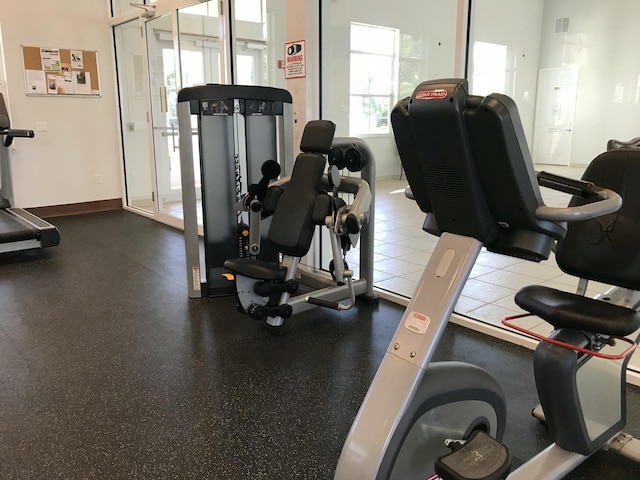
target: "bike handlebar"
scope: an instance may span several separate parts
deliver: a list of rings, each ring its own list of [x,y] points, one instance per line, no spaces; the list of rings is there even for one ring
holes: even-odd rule
[[[611,190],[597,186],[592,183],[568,178],[544,172],[538,172],[539,185],[581,197],[591,201],[583,205],[568,207],[551,207],[543,205],[537,208],[535,214],[538,219],[556,222],[572,222],[585,220],[615,212],[622,206],[622,199],[619,194]]]

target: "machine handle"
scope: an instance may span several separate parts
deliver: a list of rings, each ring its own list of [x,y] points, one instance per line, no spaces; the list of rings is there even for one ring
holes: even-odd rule
[[[161,113],[167,113],[168,111],[167,86],[161,85],[159,89],[160,105],[160,109]]]
[[[2,143],[5,147],[9,147],[12,144],[13,138],[17,137],[28,138],[34,138],[35,135],[33,130],[4,129],[0,129],[0,133],[4,138]]]
[[[315,305],[333,309],[338,310],[340,309],[340,303],[338,302],[334,302],[321,299],[308,296],[304,298],[306,302]]]
[[[551,188],[555,190],[574,195],[582,196],[583,198],[587,198],[593,194],[594,188],[594,184],[591,182],[569,178],[543,171],[537,173],[538,182],[540,186]]]
[[[556,222],[566,222],[581,221],[615,212],[622,206],[622,198],[614,191],[596,186],[588,182],[579,181],[543,172],[544,175],[538,174],[540,185],[564,192],[573,194],[592,201],[583,205],[571,207],[557,207],[541,206],[537,208],[535,214],[538,219]]]

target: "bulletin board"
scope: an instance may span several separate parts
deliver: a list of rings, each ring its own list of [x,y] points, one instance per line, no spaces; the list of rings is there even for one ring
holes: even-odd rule
[[[22,53],[25,77],[26,95],[67,96],[81,96],[98,97],[100,94],[97,52],[77,49],[71,49],[22,46]]]

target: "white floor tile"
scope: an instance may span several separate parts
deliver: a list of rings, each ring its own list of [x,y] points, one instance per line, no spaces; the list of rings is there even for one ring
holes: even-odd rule
[[[505,268],[524,261],[524,260],[513,257],[497,254],[489,252],[483,250],[480,254],[476,263],[479,264],[499,269]]]
[[[456,312],[461,314],[465,314],[482,306],[486,305],[486,303],[476,299],[462,295],[459,299],[454,310]]]
[[[484,321],[490,324],[503,328],[502,321],[505,317],[518,314],[519,312],[501,307],[494,304],[488,304],[468,312],[468,315],[474,318],[480,317]]]
[[[482,301],[486,303],[491,303],[506,297],[515,295],[518,291],[513,289],[491,284],[473,279],[469,279],[466,284],[463,290],[463,295]],[[484,320],[484,317],[479,319]]]
[[[395,276],[401,276],[405,274],[414,272],[419,270],[423,270],[424,266],[409,262],[393,258],[389,258],[375,263],[374,266],[375,270],[377,270],[388,273]]]
[[[490,273],[476,277],[475,280],[518,290],[526,286],[539,283],[537,279],[530,276],[503,270],[496,270]]]
[[[505,270],[511,272],[518,273],[544,280],[550,280],[561,275],[562,273],[554,262],[556,261],[549,260],[549,261],[540,263],[528,262],[522,262],[506,267]]]
[[[386,280],[380,282],[376,282],[376,286],[383,289],[411,298],[417,286],[417,282],[414,282],[402,277],[393,277]]]
[[[476,278],[476,277],[490,273],[496,270],[496,269],[491,267],[479,264],[476,263],[473,268],[470,274],[470,278]]]
[[[384,249],[379,249],[381,255],[383,255],[389,258],[406,258],[406,261],[409,261],[413,263],[419,263],[409,259],[413,258],[411,256],[423,253],[420,250],[392,243],[393,244],[387,244]]]

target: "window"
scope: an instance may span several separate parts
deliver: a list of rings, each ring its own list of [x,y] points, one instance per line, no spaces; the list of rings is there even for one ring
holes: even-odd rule
[[[506,93],[507,53],[507,46],[491,43],[476,41],[473,47],[473,91],[475,95],[480,95],[484,96],[494,93]]]
[[[263,6],[261,0],[235,0],[235,10],[236,20],[258,23],[263,23]]]
[[[411,95],[416,87],[420,82],[426,80],[422,77],[421,70],[421,66],[423,54],[423,37],[402,33],[401,35],[398,90],[398,100]]]
[[[350,36],[350,92],[349,127],[351,135],[376,134],[389,134],[389,115],[395,95],[396,62],[398,46],[398,30],[394,29],[355,23],[351,23]]]

